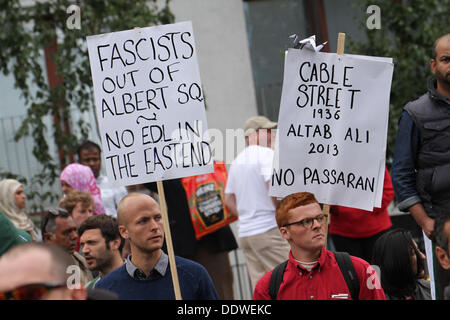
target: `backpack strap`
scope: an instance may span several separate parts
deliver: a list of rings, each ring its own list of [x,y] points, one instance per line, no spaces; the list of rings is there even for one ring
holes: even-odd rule
[[[341,272],[343,276],[351,295],[352,300],[359,300],[359,295],[360,287],[358,278],[349,254],[346,252],[335,252],[335,257]],[[280,287],[283,280],[283,277],[288,261],[287,259],[286,261],[276,266],[273,271],[270,278],[269,287],[269,294],[272,300],[276,300],[278,293]]]
[[[353,300],[359,300],[359,294],[360,288],[359,281],[349,254],[346,252],[335,252],[335,257],[342,274],[344,278]]]
[[[276,266],[273,271],[270,278],[269,289],[269,294],[272,300],[276,300],[279,289],[281,284],[283,280],[283,276],[288,262],[288,260],[287,260],[282,263]]]

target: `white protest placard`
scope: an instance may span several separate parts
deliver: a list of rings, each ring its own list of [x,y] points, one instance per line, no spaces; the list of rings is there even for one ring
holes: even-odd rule
[[[289,49],[286,58],[274,162],[274,173],[270,190],[272,196],[283,197],[293,193],[305,191],[314,193],[319,202],[326,204],[347,206],[372,211],[374,206],[378,205],[383,184],[389,105],[389,97],[393,71],[393,63],[376,59],[329,53],[314,52],[309,50]]]
[[[375,200],[374,207],[381,208],[383,192],[384,185],[385,165],[385,157],[387,141],[386,139],[384,146],[384,151],[382,152],[383,156],[380,160],[380,166],[378,182],[377,197]],[[355,58],[370,60],[387,62],[388,63],[393,64],[393,60],[392,58],[384,57],[378,57],[362,55],[348,54],[345,55],[348,56]],[[387,132],[388,130],[388,122],[387,120],[385,124],[386,126],[384,130]]]
[[[99,124],[103,153],[103,160],[109,180],[116,185],[131,185],[208,173],[213,171],[213,159],[208,135],[203,93],[197,59],[193,30],[191,22],[183,22],[174,24],[142,28],[86,37],[87,41],[94,89],[95,107]]]

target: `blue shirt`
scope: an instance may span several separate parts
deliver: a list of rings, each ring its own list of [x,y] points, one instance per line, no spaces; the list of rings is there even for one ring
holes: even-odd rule
[[[161,275],[161,267],[164,262],[160,264],[161,260],[167,258],[167,255],[163,253],[155,268],[152,269],[148,277],[139,273],[139,269],[133,266],[129,257],[124,265],[110,273],[96,283],[95,288],[100,288],[108,290],[117,294],[120,300],[175,300],[175,295],[172,280],[171,272],[167,261],[165,271]],[[182,300],[214,300],[219,299],[211,279],[205,268],[201,265],[193,261],[181,257],[175,256]]]
[[[135,279],[140,280],[153,279],[155,280],[164,276],[166,272],[168,265],[168,255],[162,251],[160,258],[157,263],[154,267],[150,272],[147,277],[144,272],[133,264],[131,261],[131,256],[130,254],[125,262],[125,266],[128,274]]]

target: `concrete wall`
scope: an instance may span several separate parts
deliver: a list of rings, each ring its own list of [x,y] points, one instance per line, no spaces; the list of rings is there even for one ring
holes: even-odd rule
[[[346,33],[346,42],[349,40],[357,42],[366,40],[366,38],[363,25],[359,23],[369,16],[365,12],[366,8],[362,8],[355,0],[341,0],[337,1],[333,0],[323,0],[327,23],[330,52],[337,52],[337,43],[338,33],[341,32]],[[349,51],[347,47],[346,53],[355,53]]]
[[[171,0],[170,5],[171,10],[174,14],[177,22],[191,20],[193,25],[196,46],[198,51],[198,59],[202,83],[205,91],[207,108],[208,127],[223,130],[230,128],[241,128],[247,118],[257,114],[257,110],[246,29],[245,19],[242,0]]]
[[[24,99],[20,98],[20,92],[14,88],[14,79],[12,75],[6,76],[0,74],[0,94],[2,98],[0,101],[0,118],[18,116],[24,114],[26,109],[24,103],[25,103]]]
[[[254,80],[259,112],[274,121],[278,121],[279,109],[284,69],[284,53],[287,48],[292,46],[292,42],[289,38],[290,35],[297,34],[302,39],[307,37],[307,28],[303,0],[261,0],[257,1],[247,1],[243,2],[247,25],[247,31],[253,70],[253,76]]]

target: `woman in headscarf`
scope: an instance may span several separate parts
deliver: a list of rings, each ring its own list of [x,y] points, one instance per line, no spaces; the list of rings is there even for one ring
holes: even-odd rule
[[[22,184],[16,180],[12,179],[5,179],[0,182],[0,212],[4,214],[13,224],[16,228],[28,233],[33,241],[39,241],[40,237],[36,227],[33,222],[25,211],[26,197]]]
[[[102,214],[106,213],[101,198],[101,192],[96,182],[95,178],[91,169],[87,166],[82,165],[77,163],[74,163],[67,166],[62,172],[60,177],[60,181],[63,193],[67,195],[73,190],[79,190],[87,192],[93,197],[95,206],[94,215]]]

